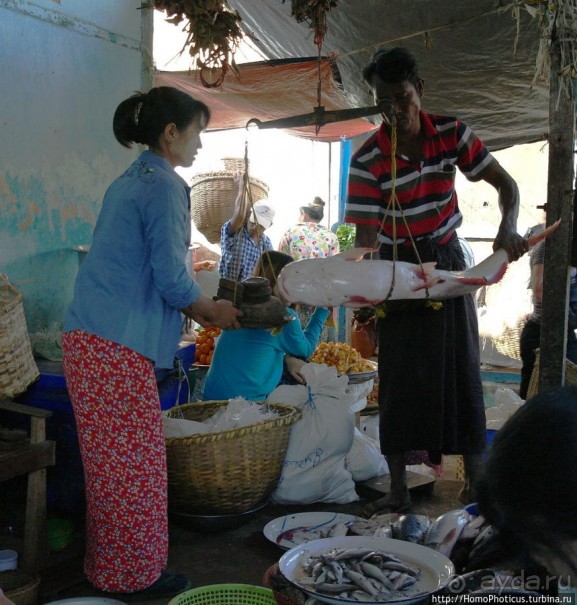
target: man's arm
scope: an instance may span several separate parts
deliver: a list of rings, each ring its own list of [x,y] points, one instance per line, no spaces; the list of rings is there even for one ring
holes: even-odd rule
[[[241,229],[242,229],[245,223],[247,210],[247,196],[245,193],[245,184],[244,180],[245,176],[241,173],[235,173],[233,177],[238,189],[238,191],[234,206],[234,210],[228,228],[228,235],[232,236]]]
[[[501,214],[501,220],[498,232],[493,244],[493,251],[501,248],[506,249],[510,262],[517,260],[528,251],[529,247],[527,240],[517,233],[517,221],[519,209],[519,190],[516,182],[502,166],[496,164],[480,177],[484,181],[493,186],[498,194],[498,201]]]

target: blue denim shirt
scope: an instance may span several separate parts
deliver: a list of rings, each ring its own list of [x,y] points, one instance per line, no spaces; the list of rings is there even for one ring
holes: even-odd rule
[[[158,368],[171,368],[181,335],[182,321],[181,309],[195,302],[201,294],[200,287],[189,277],[185,261],[190,242],[190,188],[165,159],[146,150],[107,190],[93,235],[93,241],[76,279],[73,298],[66,315],[64,331],[80,329],[125,346],[154,361]]]

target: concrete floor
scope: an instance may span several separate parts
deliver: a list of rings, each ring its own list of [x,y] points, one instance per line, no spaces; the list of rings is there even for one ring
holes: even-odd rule
[[[239,583],[262,585],[263,575],[268,568],[278,561],[284,552],[265,538],[262,531],[268,521],[286,514],[308,511],[330,511],[361,515],[363,508],[368,501],[380,497],[383,493],[362,489],[363,498],[356,502],[341,505],[323,504],[292,506],[269,505],[262,509],[240,527],[219,533],[209,533],[190,530],[171,522],[170,531],[169,571],[187,574],[195,586],[223,583]],[[97,594],[82,577],[83,542],[80,535],[70,547],[59,553],[53,553],[47,563],[40,589],[39,605],[45,604],[55,600],[81,596],[93,596]],[[456,498],[462,483],[456,479],[455,457],[445,457],[443,476],[435,482],[412,491],[414,512],[435,518],[448,510],[463,507]],[[169,598],[145,601],[150,605],[167,605]]]

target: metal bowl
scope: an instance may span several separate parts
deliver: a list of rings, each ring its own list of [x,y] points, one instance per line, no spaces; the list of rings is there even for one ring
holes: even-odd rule
[[[214,533],[228,531],[235,529],[246,523],[268,504],[268,500],[260,503],[246,511],[240,513],[226,514],[206,514],[208,515],[184,513],[177,511],[169,511],[169,519],[178,525],[189,530],[207,533]]]

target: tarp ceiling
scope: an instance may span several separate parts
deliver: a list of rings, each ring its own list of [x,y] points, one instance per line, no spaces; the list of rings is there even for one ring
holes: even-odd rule
[[[262,122],[289,116],[311,113],[317,104],[317,86],[319,75],[319,61],[315,58],[306,58],[239,64],[239,78],[229,72],[222,86],[217,88],[207,88],[202,85],[198,72],[191,71],[171,72],[162,71],[155,74],[155,84],[178,87],[206,103],[211,109],[212,115],[208,130],[219,130],[245,127],[249,119],[257,119]],[[317,134],[314,126],[290,129],[292,133],[302,137],[326,142],[347,139],[372,131],[376,127],[364,118],[324,125]],[[326,111],[349,108],[350,106],[339,82],[339,75],[333,62],[323,58],[320,64],[322,103]]]
[[[418,56],[425,85],[424,110],[455,115],[466,121],[492,149],[544,139],[548,132],[549,109],[547,86],[532,86],[540,37],[538,24],[524,8],[519,9],[519,20],[514,19],[509,2],[490,0],[341,0],[328,15],[328,30],[322,49],[324,55],[335,54],[346,97],[354,108],[373,103],[361,78],[361,70],[379,46],[404,45]],[[314,44],[312,31],[306,23],[299,23],[291,16],[291,0],[229,0],[229,5],[241,14],[243,27],[257,38],[256,44],[268,59],[315,57],[318,51]],[[296,108],[297,99],[306,93],[298,88],[291,93],[288,116],[300,113]],[[255,93],[248,116],[258,118],[264,101]],[[233,76],[228,75],[223,88],[223,94],[234,85]],[[305,92],[316,99],[316,87]],[[310,108],[310,98],[303,104]]]

